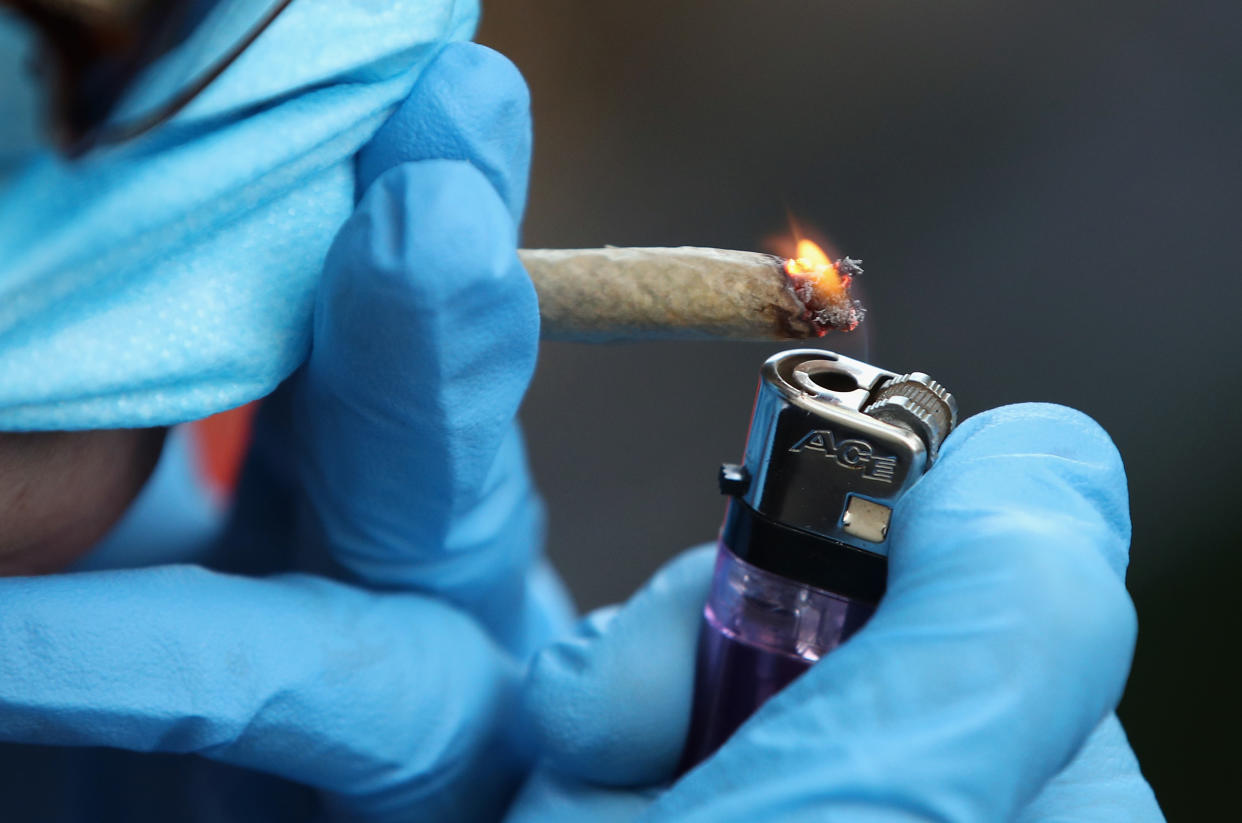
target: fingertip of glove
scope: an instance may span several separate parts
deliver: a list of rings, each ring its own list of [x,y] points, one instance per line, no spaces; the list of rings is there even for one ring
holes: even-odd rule
[[[465,160],[478,168],[498,193],[515,221],[519,221],[525,201],[531,149],[530,94],[519,70],[504,55],[472,42],[449,43],[424,71],[413,91],[358,155],[356,171],[358,192],[361,196],[386,170],[406,162],[431,159]]]
[[[695,601],[701,607],[706,598],[716,556],[716,545],[704,544],[685,551],[664,565],[636,597],[648,596],[680,612],[685,601]]]

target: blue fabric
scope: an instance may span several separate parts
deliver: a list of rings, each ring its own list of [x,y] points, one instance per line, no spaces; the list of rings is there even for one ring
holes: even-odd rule
[[[311,358],[262,405],[236,506],[223,525],[187,479],[183,447],[177,437],[140,501],[75,574],[0,580],[0,739],[0,792],[5,820],[74,821],[260,820],[465,821],[498,819],[529,764],[530,753],[513,718],[529,653],[566,631],[570,606],[540,555],[542,511],[530,481],[514,416],[534,367],[539,321],[533,288],[516,258],[517,224],[529,166],[530,125],[525,87],[515,69],[496,53],[470,43],[445,47],[365,156],[370,186],[332,244],[318,288]]]
[[[27,68],[34,57],[35,45],[28,30],[11,19],[6,9],[0,9],[0,188],[12,171],[38,144],[37,115],[39,103],[38,91]]]
[[[113,428],[168,424],[202,417],[266,395],[306,357],[316,285],[329,244],[356,201],[353,156],[409,92],[422,70],[446,42],[468,38],[477,22],[477,3],[466,0],[394,0],[382,3],[296,0],[234,65],[170,123],[136,142],[94,152],[69,164],[50,150],[29,149],[29,83],[9,74],[0,90],[16,87],[12,114],[27,122],[0,133],[0,430]],[[179,65],[219,50],[210,38],[233,39],[228,19],[253,19],[239,8],[267,4],[267,0],[226,0],[201,32],[134,89],[131,106],[158,86],[161,75],[183,76]],[[5,27],[0,43],[24,47],[20,33]]]
[[[528,783],[508,823],[659,821],[849,820],[862,823],[912,821],[1164,820],[1113,712],[1122,693],[1135,643],[1136,618],[1123,584],[1130,530],[1125,476],[1119,456],[1106,434],[1084,415],[1062,407],[1032,404],[998,409],[968,420],[947,441],[935,468],[903,499],[894,516],[888,593],[870,623],[761,708],[721,749],[668,788],[687,729],[698,628],[711,574],[714,550],[705,547],[674,560],[625,606],[588,618],[577,638],[555,645],[537,657],[524,700],[526,723],[544,752],[544,766]]]

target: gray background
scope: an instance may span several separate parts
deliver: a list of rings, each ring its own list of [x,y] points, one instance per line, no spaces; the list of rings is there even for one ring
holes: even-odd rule
[[[1239,571],[1234,476],[1242,442],[1234,411],[1242,400],[1239,255],[1242,123],[1242,3],[859,3],[776,0],[757,2],[510,0],[489,5],[480,38],[514,58],[532,86],[537,150],[525,242],[531,246],[696,245],[755,248],[783,228],[787,207],[866,263],[867,337],[827,339],[826,344],[894,370],[926,370],[955,391],[966,413],[1017,400],[1050,400],[1081,407],[1111,431],[1128,464],[1135,528],[1130,586],[1140,609],[1140,646],[1121,715],[1170,819],[1208,819],[1231,807],[1237,684],[1229,665],[1239,623],[1229,603]],[[713,485],[717,463],[740,456],[758,364],[777,347],[745,344],[646,344],[622,347],[546,345],[524,413],[534,465],[551,512],[550,552],[585,608],[623,598],[675,551],[713,537],[723,508]]]

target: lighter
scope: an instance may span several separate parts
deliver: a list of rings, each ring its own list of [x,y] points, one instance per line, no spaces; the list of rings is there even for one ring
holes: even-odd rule
[[[684,772],[712,753],[765,701],[859,629],[871,616],[885,590],[890,519],[896,502],[932,464],[939,447],[957,421],[956,401],[945,389],[922,373],[900,375],[826,351],[798,348],[775,355],[763,364],[742,465],[722,465],[720,487],[730,498],[718,545],[717,562],[700,632],[690,728],[680,767]]]

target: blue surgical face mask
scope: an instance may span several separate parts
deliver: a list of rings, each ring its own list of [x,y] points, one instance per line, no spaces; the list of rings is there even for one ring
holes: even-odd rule
[[[352,157],[412,87],[421,70],[446,42],[469,38],[477,20],[477,3],[470,0],[296,0],[248,50],[178,117],[136,141],[92,152],[74,163],[31,143],[38,121],[33,82],[11,62],[9,42],[27,49],[30,41],[11,25],[0,29],[4,126],[0,128],[0,430],[88,429],[164,425],[202,417],[264,396],[297,366],[307,352],[313,297],[324,253],[355,201]],[[182,48],[204,50],[204,36],[233,37],[227,25],[205,26]],[[160,86],[154,73],[134,86],[135,97]],[[186,56],[178,49],[152,71],[168,71]],[[25,124],[9,133],[9,105]],[[260,0],[224,0],[220,10]],[[10,83],[25,95],[18,103],[9,98]]]

